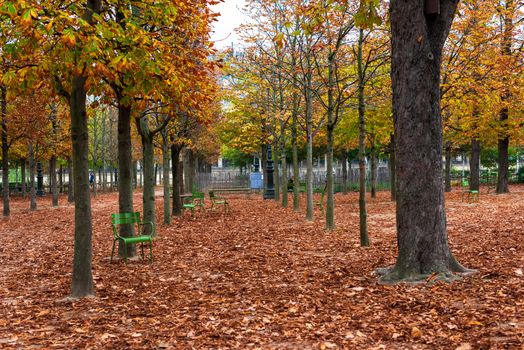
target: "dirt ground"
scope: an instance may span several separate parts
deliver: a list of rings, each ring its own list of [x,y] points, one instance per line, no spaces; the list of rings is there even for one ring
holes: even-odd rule
[[[359,248],[357,193],[335,196],[337,230],[328,233],[317,209],[314,223],[304,221],[304,213],[282,208],[274,201],[263,201],[260,195],[230,195],[231,214],[209,210],[175,219],[170,226],[159,224],[152,265],[143,260],[109,262],[112,240],[110,214],[117,211],[117,194],[102,194],[93,199],[94,250],[93,263],[96,297],[77,301],[63,299],[69,294],[73,251],[73,206],[62,196],[59,208],[51,208],[49,196],[39,199],[37,212],[29,212],[29,202],[12,197],[12,217],[0,221],[0,348],[7,349],[398,349],[524,349],[524,187],[512,186],[510,195],[482,194],[478,203],[463,203],[458,189],[446,196],[449,237],[453,252],[463,265],[479,270],[474,276],[451,284],[382,286],[377,284],[376,268],[393,264],[396,256],[395,208],[386,191],[368,203],[369,231],[372,247]],[[162,196],[157,201],[158,221],[162,222]],[[141,208],[141,194],[135,193],[135,208]]]

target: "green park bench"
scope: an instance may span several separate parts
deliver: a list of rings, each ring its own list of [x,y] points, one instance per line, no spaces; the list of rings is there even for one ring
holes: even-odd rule
[[[153,237],[155,233],[155,225],[151,222],[142,222],[138,211],[133,213],[124,213],[112,214],[112,225],[114,241],[113,242],[111,257],[111,263],[113,259],[116,241],[122,241],[124,244],[124,259],[127,264],[127,245],[137,244],[141,244],[142,257],[144,260],[144,243],[148,243],[150,250],[150,261],[153,262],[153,255],[152,251],[153,241]],[[139,235],[131,237],[124,237],[119,235],[119,225],[134,225]],[[151,229],[150,234],[144,234],[144,229],[148,224]]]

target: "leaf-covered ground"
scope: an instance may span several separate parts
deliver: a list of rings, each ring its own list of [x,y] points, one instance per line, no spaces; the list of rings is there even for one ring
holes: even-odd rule
[[[39,199],[39,211],[29,212],[29,203],[17,198],[12,199],[12,217],[0,222],[0,349],[52,348],[69,349],[230,349],[524,349],[524,187],[513,186],[507,195],[482,194],[479,203],[468,204],[461,201],[459,190],[447,195],[448,227],[451,247],[461,263],[479,271],[476,275],[454,284],[379,286],[373,270],[395,263],[395,209],[385,192],[369,202],[369,231],[372,242],[371,248],[360,248],[358,242],[358,207],[356,194],[336,195],[336,220],[338,228],[333,232],[326,232],[318,211],[314,222],[305,222],[303,214],[280,208],[274,201],[262,201],[259,195],[230,197],[231,213],[207,212],[175,219],[171,226],[160,225],[154,249],[155,262],[132,261],[126,265],[121,261],[111,264],[109,258],[111,247],[110,214],[117,211],[117,194],[103,194],[93,200],[95,298],[68,302],[73,247],[73,207],[62,197],[59,208],[50,208],[50,197]],[[135,197],[137,208],[141,202],[138,192]],[[160,214],[162,205],[160,196],[157,205]]]

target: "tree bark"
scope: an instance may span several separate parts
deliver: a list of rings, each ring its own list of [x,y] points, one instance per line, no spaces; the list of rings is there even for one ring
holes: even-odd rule
[[[56,165],[57,161],[57,157],[54,155],[52,155],[49,164],[50,187],[50,188],[52,196],[52,205],[53,207],[57,207],[59,203],[58,202],[58,195],[57,178]]]
[[[312,75],[310,71],[306,75],[305,98],[306,112],[305,110],[306,118],[306,193],[306,220],[311,221],[313,220],[313,170],[313,120],[313,107],[312,84]],[[308,68],[312,66],[309,61],[309,55],[308,58]]]
[[[449,279],[452,272],[467,272],[454,258],[448,246],[445,211],[444,192],[442,181],[442,122],[440,112],[440,68],[442,49],[450,28],[458,0],[440,0],[441,13],[437,15],[425,15],[424,2],[415,0],[407,1],[392,1],[390,6],[392,37],[392,61],[391,70],[393,93],[393,105],[397,182],[397,233],[398,255],[395,266],[381,278],[381,283],[394,283],[400,281],[422,281],[435,272],[438,278]]]
[[[134,212],[133,205],[133,167],[131,137],[131,107],[120,103],[122,97],[120,94],[116,94],[119,102],[118,109],[118,170],[119,212],[122,213],[130,213]],[[134,229],[133,225],[120,225],[120,235],[124,237],[130,237],[134,236]],[[135,255],[135,249],[134,245],[128,245],[127,257],[131,257]],[[124,244],[119,241],[119,256],[124,257]]]
[[[58,174],[58,183],[59,193],[63,193],[63,172],[64,174],[63,164],[60,164]]]
[[[371,164],[370,168],[371,178],[371,198],[376,198],[377,188],[377,172],[378,168],[377,163],[378,162],[377,155],[376,147],[374,144],[371,146],[370,155],[370,160]]]
[[[143,185],[143,215],[144,221],[148,221],[156,225],[155,197],[154,192],[155,183],[154,160],[154,154],[153,135],[141,135],[143,157],[142,168],[144,182]],[[150,231],[145,231],[144,234],[150,234]]]
[[[171,211],[170,192],[169,169],[169,146],[168,131],[166,127],[161,133],[162,139],[162,155],[163,163],[162,167],[163,173],[163,214],[164,218],[163,222],[166,224],[171,224]]]
[[[327,116],[327,123],[326,127],[327,135],[327,170],[326,174],[327,178],[326,187],[327,196],[326,209],[326,230],[332,230],[335,228],[334,215],[334,187],[333,164],[334,140],[335,121],[334,90],[335,86],[334,65],[335,54],[330,54],[328,57],[328,88],[327,93],[328,97]]]
[[[76,74],[72,79],[71,92],[69,103],[71,118],[71,134],[73,154],[73,165],[75,216],[74,252],[71,294],[74,297],[83,297],[94,294],[94,289],[92,273],[92,222],[89,183],[89,166],[88,159],[89,153],[88,126],[86,108],[86,90],[85,85],[87,78]],[[94,9],[97,1],[88,1],[88,9]],[[90,18],[93,14],[86,15]]]
[[[275,141],[272,146],[273,151],[272,154],[273,155],[274,171],[273,175],[274,181],[274,190],[275,192],[274,199],[277,202],[281,201],[280,200],[280,182],[281,176],[280,178],[279,159],[279,147],[278,142]]]
[[[7,118],[7,91],[6,86],[0,85],[0,103],[1,125],[2,158],[2,175],[3,217],[10,217],[10,209],[9,186],[9,146],[8,141]]]
[[[298,212],[300,207],[299,193],[300,189],[299,161],[298,158],[297,132],[298,116],[298,103],[299,105],[298,97],[295,95],[293,99],[293,104],[291,134],[292,151],[293,181],[293,207],[295,212]]]
[[[280,143],[280,149],[279,151],[281,160],[282,168],[281,184],[282,200],[282,207],[286,208],[288,205],[288,188],[287,167],[287,163],[285,147],[285,136],[283,131],[281,137],[282,141]]]
[[[261,153],[262,151],[261,160],[262,165],[263,183],[265,189],[267,186],[267,145],[263,144],[261,147]]]
[[[366,192],[366,185],[365,144],[365,135],[366,131],[365,126],[365,102],[364,97],[365,87],[362,57],[363,35],[363,31],[361,28],[359,32],[358,51],[357,61],[359,82],[358,89],[358,104],[359,126],[359,212],[360,242],[361,246],[369,246],[370,244],[367,226]]]
[[[469,183],[470,187],[470,190],[474,190],[479,191],[480,187],[480,153],[481,149],[480,142],[477,138],[473,138],[471,142],[471,149],[470,172],[470,179]]]
[[[182,205],[180,197],[180,181],[181,175],[180,176],[181,169],[180,164],[180,155],[182,146],[173,144],[171,146],[171,154],[172,176],[172,183],[173,181],[172,190],[172,214],[176,216],[182,216]]]
[[[509,161],[508,157],[509,151],[509,136],[508,132],[509,106],[505,106],[500,110],[499,123],[503,130],[499,136],[498,143],[498,174],[496,192],[497,194],[508,193],[509,191]],[[512,54],[513,21],[514,1],[512,0],[507,0],[505,3],[504,28],[502,44],[502,55],[509,58]],[[503,80],[504,86],[502,87],[501,100],[503,104],[511,98],[511,92],[507,81],[507,77],[503,76]]]

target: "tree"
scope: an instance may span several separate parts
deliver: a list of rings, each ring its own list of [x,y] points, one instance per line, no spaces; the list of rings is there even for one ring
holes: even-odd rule
[[[452,273],[463,273],[468,271],[457,262],[448,246],[441,167],[442,131],[440,112],[440,66],[443,45],[449,32],[458,1],[454,0],[446,0],[438,1],[426,1],[426,7],[422,1],[411,0],[409,1],[393,1],[390,6],[392,37],[392,65],[391,70],[393,93],[393,110],[395,130],[395,144],[397,187],[397,231],[398,257],[394,267],[381,277],[381,283],[391,283],[402,281],[419,281],[434,273],[439,274],[442,278],[450,279]]]

